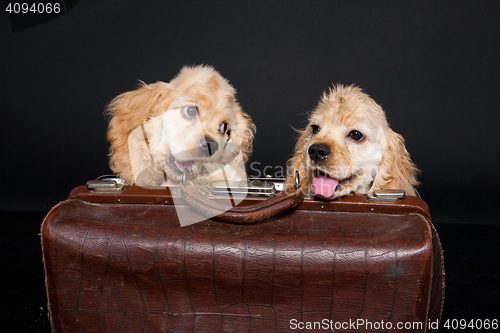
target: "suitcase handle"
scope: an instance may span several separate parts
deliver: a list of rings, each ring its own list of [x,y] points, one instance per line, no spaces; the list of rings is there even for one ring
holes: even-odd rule
[[[194,184],[190,181],[183,178],[179,185],[181,195],[188,204],[199,212],[212,218],[219,221],[236,224],[250,224],[255,223],[292,209],[299,205],[304,199],[303,189],[300,185],[298,173],[296,171],[296,181],[295,185],[289,187],[277,195],[269,198],[256,204],[238,207],[234,207],[228,210],[227,207],[221,205],[209,199],[196,190]]]

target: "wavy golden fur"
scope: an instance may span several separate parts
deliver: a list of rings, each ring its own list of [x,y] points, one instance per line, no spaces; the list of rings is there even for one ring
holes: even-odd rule
[[[328,93],[324,93],[321,100],[309,117],[309,123],[304,130],[298,131],[300,136],[296,145],[294,155],[288,162],[289,174],[286,184],[294,184],[294,171],[298,169],[302,183],[306,190],[324,199],[329,200],[355,193],[363,194],[380,189],[404,189],[407,195],[417,195],[415,187],[418,183],[416,177],[418,171],[405,147],[403,137],[391,130],[381,107],[358,87],[337,85],[330,89]]]
[[[235,166],[247,161],[252,149],[255,127],[250,118],[242,109],[235,97],[236,92],[229,82],[211,67],[207,66],[183,67],[179,74],[168,83],[160,82],[149,84],[142,82],[136,90],[123,93],[112,100],[108,106],[106,111],[110,118],[107,136],[110,143],[109,154],[110,169],[130,185],[159,185],[179,182],[183,169],[188,168],[196,174],[201,173],[203,164],[208,160],[236,167],[230,169],[228,177],[238,179],[247,177],[243,170]],[[228,143],[234,144],[240,149],[226,149]]]

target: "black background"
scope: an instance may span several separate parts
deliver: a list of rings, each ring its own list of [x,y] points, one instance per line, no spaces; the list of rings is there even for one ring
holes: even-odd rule
[[[10,219],[16,211],[34,211],[9,230],[14,234],[28,229],[22,222],[44,214],[59,201],[64,200],[71,189],[103,174],[108,174],[105,105],[118,94],[135,88],[139,79],[149,83],[171,80],[184,65],[208,64],[214,66],[238,91],[237,97],[244,110],[251,115],[257,127],[250,175],[256,175],[257,164],[271,173],[278,172],[292,154],[296,136],[292,127],[303,128],[308,112],[315,107],[322,93],[335,83],[359,85],[382,106],[393,129],[405,137],[407,149],[421,170],[419,192],[429,205],[451,265],[449,295],[457,301],[466,299],[457,290],[473,299],[471,290],[480,282],[492,287],[492,303],[472,300],[454,313],[480,318],[479,304],[492,312],[491,303],[498,307],[498,271],[497,248],[488,248],[489,254],[483,261],[472,260],[474,253],[467,250],[471,245],[481,256],[481,246],[496,246],[497,241],[487,235],[498,235],[499,220],[495,213],[499,197],[500,179],[498,171],[500,144],[498,129],[500,122],[498,96],[500,85],[500,1],[358,1],[72,1],[63,2],[64,13],[44,23],[27,16],[0,14],[0,155],[2,159],[0,166],[0,210]],[[462,262],[480,265],[482,280],[469,269],[466,277],[457,273]],[[471,230],[457,224],[478,226]],[[42,283],[43,273],[39,271],[38,283]]]

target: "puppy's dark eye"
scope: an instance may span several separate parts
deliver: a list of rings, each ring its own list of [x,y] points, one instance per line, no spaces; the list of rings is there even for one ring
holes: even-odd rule
[[[228,127],[227,122],[223,122],[220,126],[219,131],[221,134],[225,134],[227,130]]]
[[[360,142],[364,140],[365,137],[364,136],[362,133],[356,130],[352,130],[348,135],[348,137],[355,141],[356,141]]]
[[[312,124],[311,126],[311,130],[313,134],[317,134],[320,130],[320,127],[318,125]]]
[[[189,105],[191,106],[187,106],[182,109],[182,115],[186,118],[195,118],[198,114],[198,107],[194,105]]]

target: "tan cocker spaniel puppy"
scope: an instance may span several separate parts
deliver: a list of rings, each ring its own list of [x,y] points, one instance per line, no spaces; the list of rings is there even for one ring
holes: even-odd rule
[[[289,176],[286,184],[293,184],[295,170],[299,171],[301,183],[305,190],[323,199],[330,200],[354,193],[364,194],[381,189],[403,189],[407,195],[417,195],[415,188],[417,184],[416,175],[418,171],[404,145],[403,137],[391,130],[381,107],[358,87],[337,85],[330,89],[329,93],[325,93],[318,105],[309,117],[309,123],[303,131],[299,131],[300,137],[296,145],[294,156],[288,163]]]
[[[212,175],[211,180],[225,177],[229,179],[246,179],[244,164],[252,150],[255,127],[250,118],[242,109],[235,98],[235,89],[217,72],[210,66],[197,66],[195,67],[184,67],[176,77],[168,83],[158,82],[151,84],[141,83],[138,89],[118,95],[108,106],[107,112],[110,117],[108,132],[108,139],[110,143],[110,168],[130,185],[153,186],[179,183],[185,168],[197,176],[204,174]],[[214,165],[223,166],[225,171],[223,176],[220,169],[214,170]]]

